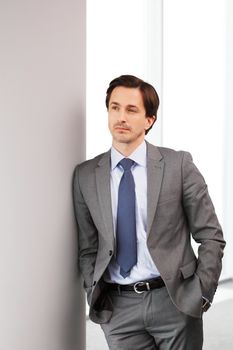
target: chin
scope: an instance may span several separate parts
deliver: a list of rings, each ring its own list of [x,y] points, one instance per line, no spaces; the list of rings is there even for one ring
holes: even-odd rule
[[[118,136],[114,136],[113,138],[116,142],[121,143],[129,143],[130,141],[128,137],[120,136],[122,135],[116,135]]]

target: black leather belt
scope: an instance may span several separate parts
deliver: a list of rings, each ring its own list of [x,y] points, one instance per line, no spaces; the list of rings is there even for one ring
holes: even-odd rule
[[[161,288],[166,285],[160,276],[159,277],[145,281],[140,281],[133,284],[124,285],[113,283],[108,283],[107,285],[108,289],[118,291],[118,292],[125,291],[133,291],[139,294],[143,293],[143,292],[155,289]]]

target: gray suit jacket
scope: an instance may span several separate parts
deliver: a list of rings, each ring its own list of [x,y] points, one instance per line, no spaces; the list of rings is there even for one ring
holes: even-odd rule
[[[157,147],[147,143],[147,171],[148,185],[147,199],[148,203],[147,244],[150,253],[165,283],[170,296],[177,308],[184,313],[196,317],[201,317],[202,311],[202,295],[212,301],[216,290],[221,269],[221,261],[225,244],[220,226],[204,180],[202,176],[192,161],[191,155],[186,152]],[[106,292],[106,285],[102,277],[114,253],[114,237],[111,207],[110,178],[110,151],[77,166],[74,173],[73,192],[75,213],[78,225],[79,266],[84,279],[84,284],[90,309],[90,318],[97,323],[105,323],[110,319],[112,312],[111,300]],[[195,255],[190,242],[191,234],[196,242],[200,244],[197,258]]]

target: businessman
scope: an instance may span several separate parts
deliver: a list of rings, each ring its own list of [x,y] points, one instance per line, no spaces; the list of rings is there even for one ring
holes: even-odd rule
[[[107,90],[106,101],[109,129],[112,136],[112,146],[109,151],[79,165],[75,169],[73,187],[75,213],[78,225],[79,266],[84,279],[84,284],[90,309],[90,319],[102,326],[110,350],[156,350],[202,350],[203,338],[202,314],[210,307],[218,284],[225,241],[203,177],[195,166],[189,153],[151,145],[145,141],[145,136],[155,123],[159,104],[159,98],[153,86],[136,77],[129,75],[124,75],[112,80]],[[198,256],[195,255],[191,243],[191,236],[199,245]]]

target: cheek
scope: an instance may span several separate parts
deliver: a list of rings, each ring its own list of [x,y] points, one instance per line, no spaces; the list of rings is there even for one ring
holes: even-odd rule
[[[115,123],[115,121],[113,117],[114,116],[109,116],[108,119],[108,127],[111,131],[112,130]]]
[[[109,118],[108,120],[108,127],[111,131],[112,125],[111,120]]]
[[[113,124],[116,118],[116,113],[109,113],[108,116],[109,124]]]
[[[112,119],[111,115],[108,115],[108,125],[110,126],[112,123]]]
[[[140,123],[140,128],[143,129],[144,129],[148,128],[149,124],[148,121],[144,120]]]

